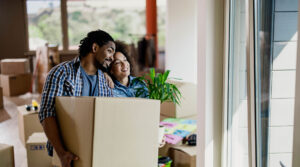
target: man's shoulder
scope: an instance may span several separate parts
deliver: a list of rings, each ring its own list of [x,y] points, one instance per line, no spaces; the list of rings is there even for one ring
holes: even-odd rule
[[[54,73],[52,74],[61,73],[71,73],[75,70],[73,69],[76,68],[76,65],[78,62],[79,61],[77,57],[72,60],[63,62],[57,65],[50,70],[49,74]]]

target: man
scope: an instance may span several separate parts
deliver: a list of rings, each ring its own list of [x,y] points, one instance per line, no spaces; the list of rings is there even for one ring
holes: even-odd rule
[[[40,121],[49,140],[47,144],[48,153],[51,157],[53,154],[53,146],[61,161],[63,167],[70,167],[73,160],[78,160],[79,158],[65,148],[62,142],[56,119],[55,104],[55,96],[112,96],[112,92],[105,79],[104,72],[113,60],[113,56],[115,51],[115,44],[113,38],[107,33],[101,30],[97,30],[88,33],[86,37],[80,41],[79,52],[79,57],[77,57],[71,61],[62,63],[51,70],[48,75],[43,89],[41,105],[39,116]]]

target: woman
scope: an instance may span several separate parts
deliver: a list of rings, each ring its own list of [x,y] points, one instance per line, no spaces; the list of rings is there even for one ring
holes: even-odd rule
[[[114,60],[111,64],[109,70],[110,73],[112,77],[114,83],[113,96],[116,97],[137,97],[137,93],[138,89],[146,89],[148,90],[145,83],[141,81],[135,79],[135,77],[131,76],[131,72],[132,68],[131,60],[128,53],[128,48],[126,44],[120,41],[115,41],[116,47],[116,48],[114,56]],[[139,95],[139,97],[148,98],[148,93],[143,93],[145,94]]]

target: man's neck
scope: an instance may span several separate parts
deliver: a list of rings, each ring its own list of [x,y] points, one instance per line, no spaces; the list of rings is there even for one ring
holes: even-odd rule
[[[80,60],[80,64],[83,68],[85,72],[89,75],[95,75],[97,71],[97,66],[96,68],[95,63],[96,65],[94,55],[91,53],[90,53],[84,57],[83,56]]]

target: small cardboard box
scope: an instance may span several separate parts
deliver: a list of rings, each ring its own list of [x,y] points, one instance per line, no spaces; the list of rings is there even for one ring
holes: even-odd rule
[[[16,166],[14,164],[14,150],[13,146],[8,145],[4,144],[0,144],[0,167],[12,167]]]
[[[27,74],[9,75],[2,75],[2,74],[0,75],[1,81],[1,86],[3,89],[3,95],[6,96],[14,96],[23,94],[29,92],[31,89],[31,74]]]
[[[177,105],[172,102],[163,102],[161,105],[161,115],[174,118],[182,118],[189,117],[197,114],[197,89],[196,84],[186,82],[171,80],[166,81],[169,83],[175,84],[181,93],[182,95],[181,101],[180,105]]]
[[[172,160],[173,161],[172,164],[173,167],[196,167],[196,146],[192,146],[182,145],[180,146],[175,146],[170,148],[170,157]]]
[[[45,133],[33,133],[29,138],[26,143],[27,159],[28,167],[52,167],[52,158],[48,155],[46,147],[47,139]]]
[[[16,74],[21,74],[30,73],[30,69],[29,60],[25,58],[21,58],[17,59],[5,59],[1,60],[0,64],[1,68],[1,74],[7,74],[5,75]]]
[[[150,167],[157,166],[158,146],[159,117],[160,107],[160,102],[156,100],[137,98],[127,98],[73,97],[56,97],[56,108],[57,118],[65,147],[73,153],[79,156],[79,160],[74,162],[74,167],[113,167],[126,166],[139,167],[137,166]]]
[[[38,112],[33,111],[27,112],[25,106],[19,106],[18,108],[17,106],[18,112],[18,122],[19,134],[21,142],[25,145],[25,143],[32,134],[36,132],[43,132],[43,129],[38,117]]]

